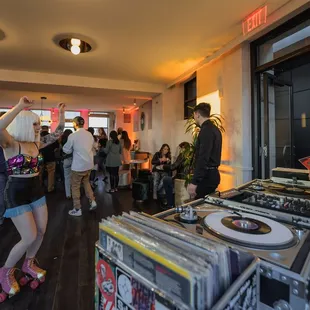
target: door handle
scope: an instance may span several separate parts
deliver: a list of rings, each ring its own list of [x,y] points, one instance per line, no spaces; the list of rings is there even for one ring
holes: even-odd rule
[[[268,148],[266,144],[263,148],[263,153],[265,158],[267,158],[268,154]]]

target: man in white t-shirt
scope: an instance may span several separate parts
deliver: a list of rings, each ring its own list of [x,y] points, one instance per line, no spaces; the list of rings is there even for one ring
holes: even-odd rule
[[[75,131],[73,134],[69,135],[67,143],[63,147],[63,152],[67,154],[73,154],[73,159],[71,169],[72,170],[71,177],[71,188],[72,192],[73,204],[74,208],[69,211],[69,215],[76,216],[82,216],[80,197],[80,188],[82,183],[85,190],[86,195],[90,202],[90,210],[94,210],[97,206],[93,192],[89,181],[90,173],[94,166],[93,151],[93,145],[94,141],[93,137],[90,132],[89,132],[83,128],[85,123],[84,119],[79,116],[73,119],[73,126]]]

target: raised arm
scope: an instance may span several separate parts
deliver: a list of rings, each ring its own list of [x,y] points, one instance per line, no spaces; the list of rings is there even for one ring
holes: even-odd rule
[[[59,112],[59,120],[58,125],[55,131],[52,133],[43,137],[41,137],[40,149],[44,148],[49,145],[53,143],[58,140],[63,133],[65,125],[65,105],[64,103],[60,103],[58,104]]]
[[[0,118],[0,143],[1,147],[5,148],[9,148],[14,146],[15,141],[12,136],[8,133],[6,129],[18,114],[25,108],[29,108],[34,102],[34,101],[25,96],[20,99],[20,100],[18,104],[6,113]]]

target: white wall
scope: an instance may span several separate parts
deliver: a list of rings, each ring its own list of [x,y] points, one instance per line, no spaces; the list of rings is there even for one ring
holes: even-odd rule
[[[140,146],[141,150],[153,153],[159,150],[162,144],[165,143],[169,144],[173,155],[176,153],[176,149],[179,144],[184,141],[190,141],[191,138],[189,134],[185,136],[185,126],[183,105],[183,86],[179,85],[167,90],[162,94],[156,97],[152,101],[152,129],[148,130],[148,124],[146,123],[144,131],[139,130],[138,132],[134,133],[135,138],[140,140]],[[142,110],[146,115],[146,119],[148,119],[147,114],[148,112],[140,108],[139,113],[139,120]]]
[[[221,114],[224,118],[224,126],[226,130],[223,136],[223,143],[222,164],[220,169],[222,178],[220,190],[224,190],[251,180],[252,174],[251,135],[251,94],[249,44],[244,44],[227,55],[214,61],[197,71],[197,97],[199,98],[213,93],[218,91],[221,96],[220,106],[214,107],[214,113],[221,111]],[[152,131],[147,129],[147,123],[145,130],[134,134],[140,141],[142,149],[153,153],[158,150],[162,143],[168,143],[171,147],[173,155],[178,144],[183,141],[191,141],[191,134],[184,134],[186,121],[183,120],[184,107],[183,106],[183,86],[179,85],[165,91],[162,95],[154,98],[152,109],[153,125]]]
[[[224,126],[226,131],[223,137],[223,145],[221,174],[222,178],[221,189],[226,189],[243,183],[251,179],[252,168],[251,159],[251,96],[249,48],[249,44],[244,44],[227,55],[215,61],[197,71],[197,89],[198,97],[204,96],[219,89],[221,96],[221,114],[224,118]]]

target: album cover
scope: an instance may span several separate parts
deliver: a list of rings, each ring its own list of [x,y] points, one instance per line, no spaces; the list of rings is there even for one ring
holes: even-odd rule
[[[306,169],[310,171],[310,156],[309,156],[307,157],[306,157],[299,159],[299,161]]]
[[[95,278],[96,282],[95,303],[95,310],[182,310],[177,308],[162,297],[155,293],[152,289],[143,284],[128,272],[125,271],[115,263],[106,258],[106,257],[102,251],[96,247],[96,274]]]

